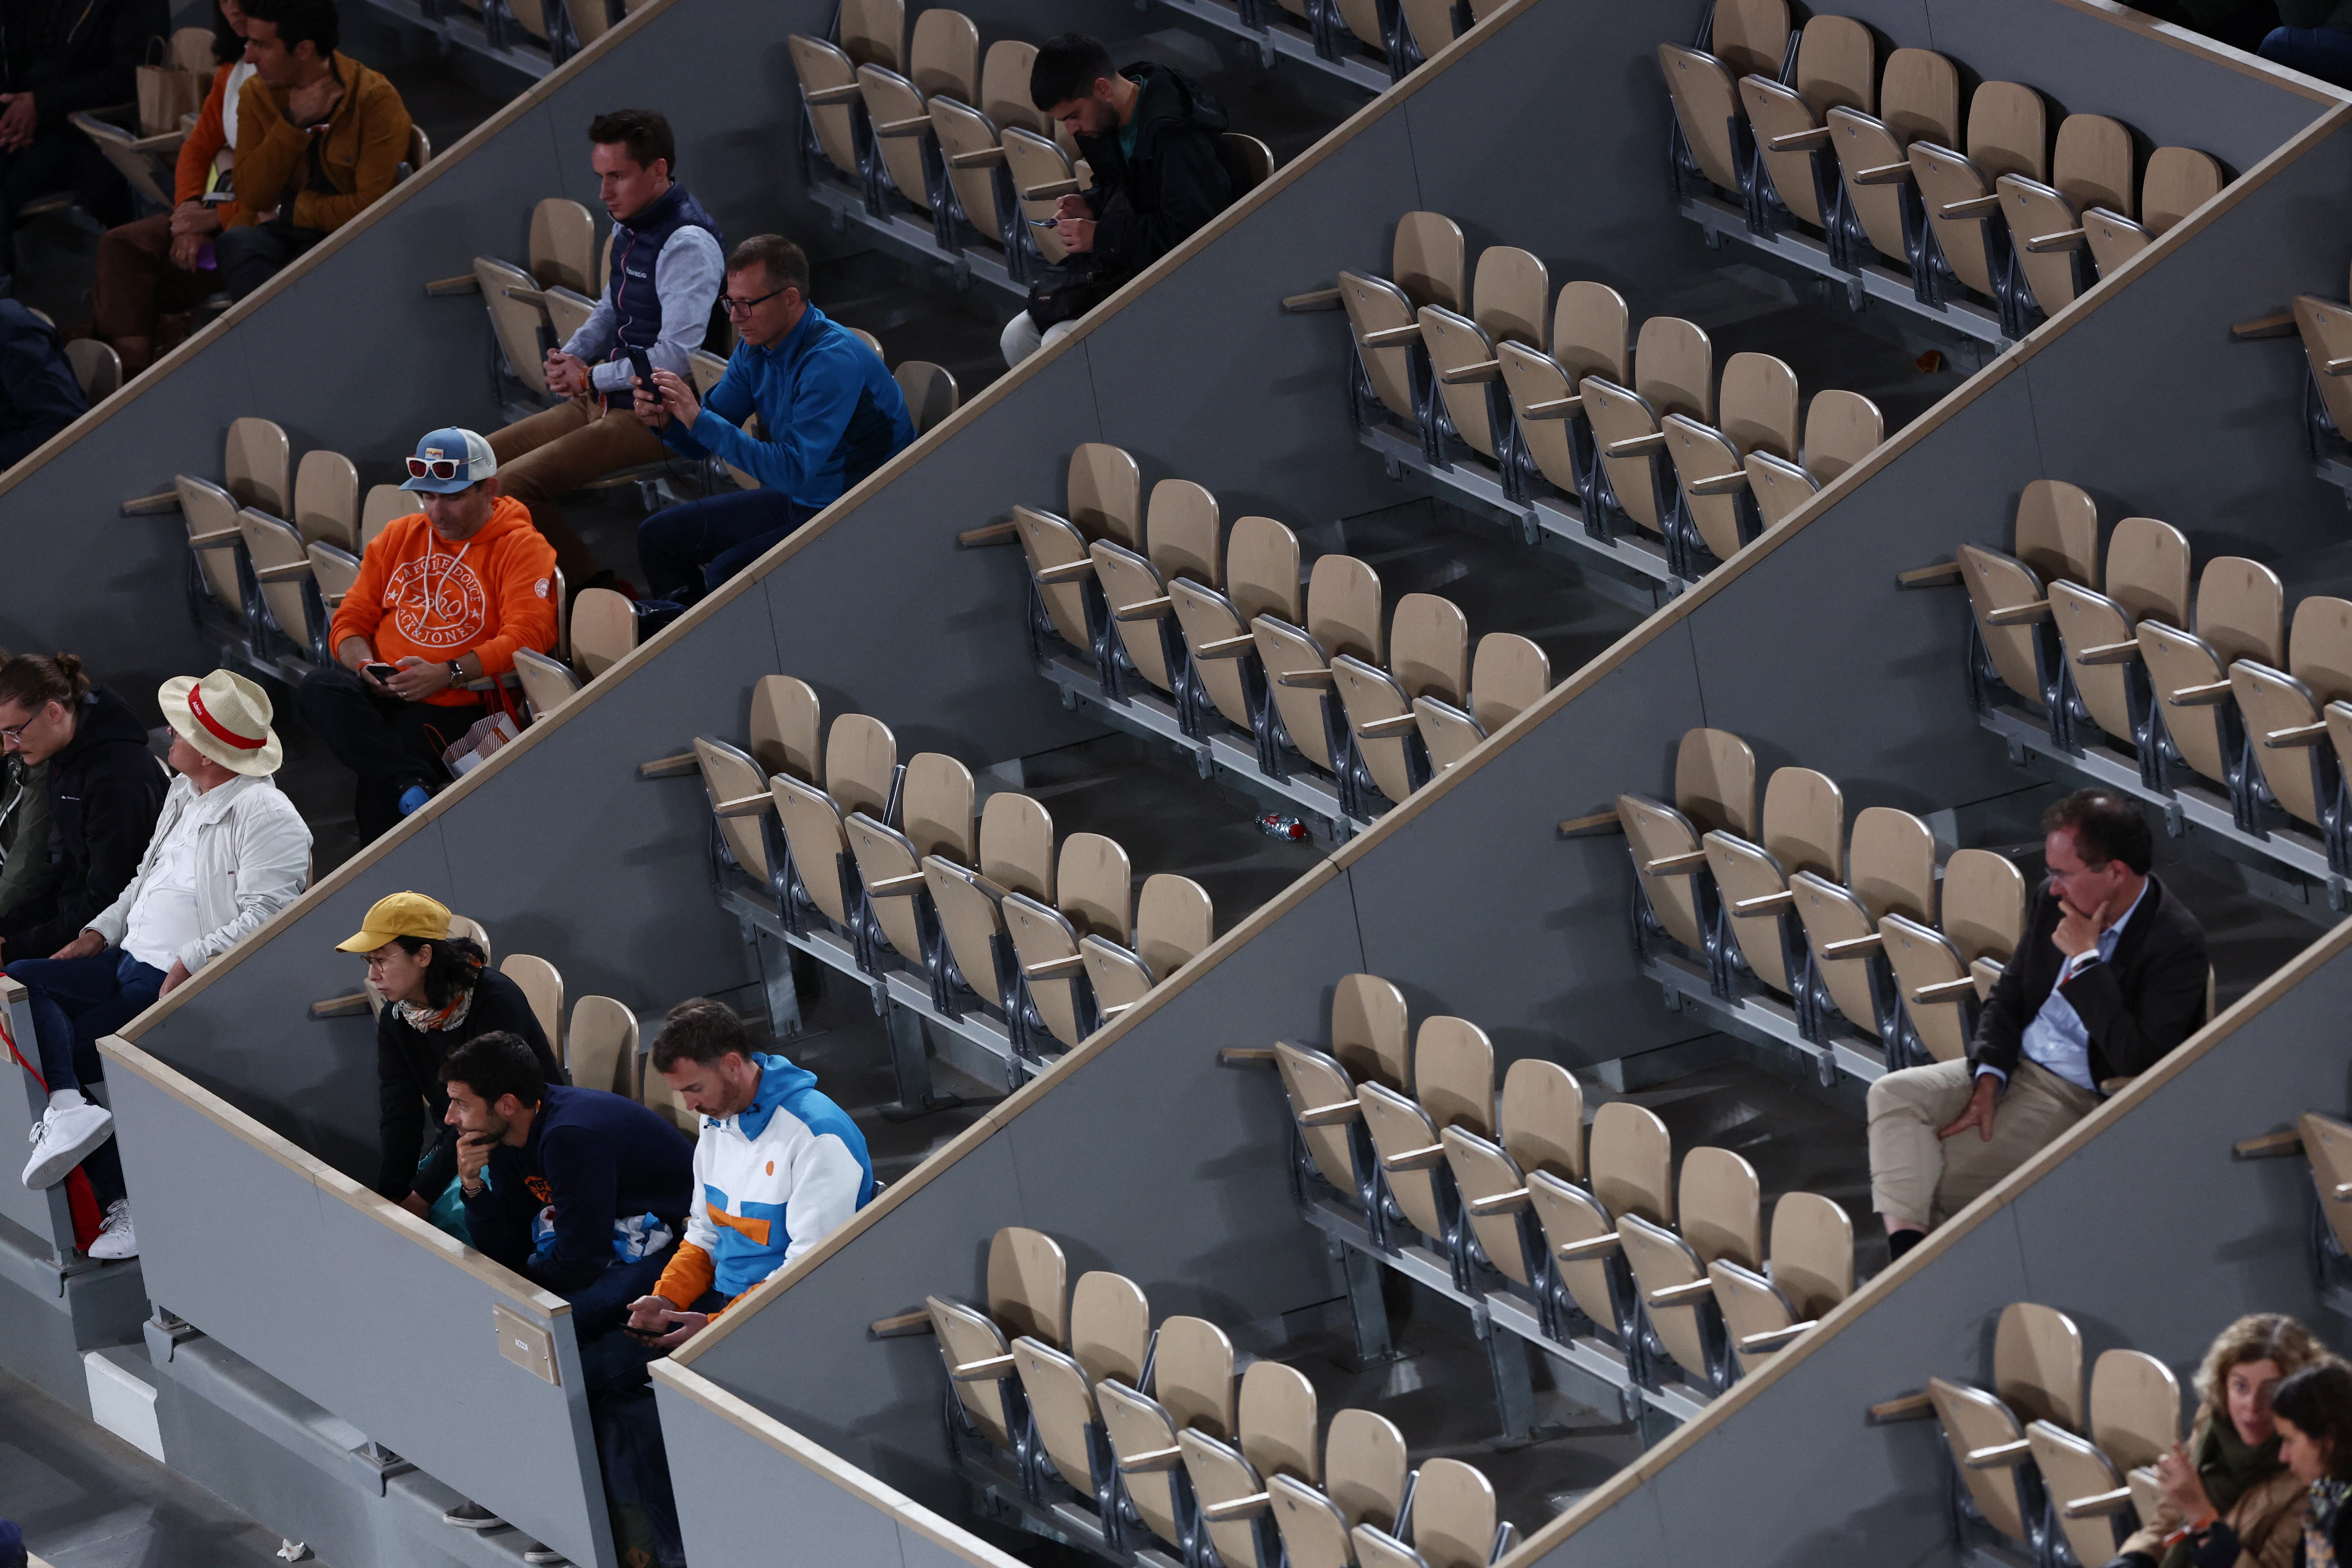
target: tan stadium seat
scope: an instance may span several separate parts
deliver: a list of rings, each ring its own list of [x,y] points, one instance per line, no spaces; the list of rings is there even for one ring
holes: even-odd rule
[[[2039,1540],[2040,1523],[2022,1477],[2035,1457],[2028,1429],[2043,1422],[2062,1433],[2079,1434],[2084,1428],[2081,1335],[2070,1319],[2051,1308],[2017,1302],[2003,1310],[1996,1331],[1992,1390],[1931,1378],[1928,1389],[1961,1479],[1979,1512],[1994,1530],[2015,1543],[2031,1546]]]
[[[2230,668],[2242,659],[2276,668],[2286,663],[2283,584],[2271,568],[2244,557],[2221,556],[2208,562],[2200,574],[2193,630],[2168,626],[2147,618],[2134,628],[2163,729],[2162,750],[2166,762],[2177,762],[2228,791],[2240,826],[2253,826],[2251,766],[2245,760],[2242,721],[2234,704]]]
[[[223,486],[241,507],[254,507],[281,519],[289,516],[292,509],[289,444],[284,430],[271,420],[249,416],[231,421],[225,444]]]
[[[2318,1210],[2335,1249],[2352,1253],[2352,1124],[2317,1112],[2305,1112],[2299,1117],[2297,1124],[2315,1192]]]
[[[965,1422],[991,1443],[1028,1465],[1029,1417],[1017,1378],[1011,1341],[1025,1336],[1051,1349],[1063,1349],[1068,1342],[1067,1262],[1059,1244],[1041,1231],[1008,1226],[992,1237],[986,1263],[986,1311],[936,1295],[926,1298],[926,1306]]]
[[[1506,1075],[1499,1103],[1502,1145],[1526,1172],[1548,1171],[1573,1183],[1585,1180],[1585,1137],[1582,1089],[1573,1075],[1560,1064],[1535,1058],[1524,1058],[1511,1065]]]
[[[1702,842],[1730,932],[1752,977],[1770,991],[1797,998],[1801,1023],[1811,1023],[1810,982],[1801,965],[1808,955],[1788,879],[1808,870],[1833,884],[1843,880],[1843,802],[1835,782],[1811,769],[1785,768],[1775,771],[1765,790],[1760,841],[1718,830],[1707,833]]]
[[[581,683],[575,672],[566,663],[528,648],[519,647],[513,652],[514,667],[524,704],[534,721],[547,717],[579,690]]]
[[[2049,134],[2043,100],[2032,88],[2012,81],[1984,81],[1972,93],[1968,110],[1966,152],[1957,139],[1914,138],[1906,149],[1924,211],[1948,275],[1967,289],[2000,303],[2005,335],[2021,336],[2022,321],[2011,275],[2011,248],[1995,182],[2004,175],[2020,175],[2037,183],[2048,180]]]
[[[1850,17],[1817,14],[1803,26],[1796,53],[1794,81],[1784,85],[1774,69],[1746,73],[1738,79],[1738,97],[1755,138],[1759,159],[1773,195],[1792,216],[1814,228],[1828,231],[1839,202],[1839,184],[1826,117],[1832,109],[1847,108],[1866,115],[1874,113],[1876,93],[1875,42],[1866,26]]]
[[[1392,1527],[1402,1510],[1409,1483],[1409,1454],[1401,1432],[1391,1421],[1369,1410],[1351,1408],[1334,1412],[1326,1433],[1323,1482],[1326,1493],[1349,1528],[1365,1521],[1384,1529]]]
[[[1949,148],[1960,145],[1959,73],[1950,59],[1931,50],[1897,47],[1887,56],[1880,82],[1878,109],[1874,114],[1845,107],[1832,108],[1824,118],[1831,130],[1847,205],[1864,239],[1907,276],[1912,275],[1914,235],[1905,213],[1903,187],[1913,182],[1914,171],[1906,150],[1915,140]]]
[[[1073,156],[1054,140],[1051,132],[1015,124],[1005,126],[1000,137],[1005,165],[1024,217],[1023,232],[1046,265],[1059,265],[1068,254],[1054,226],[1036,226],[1054,216],[1060,195],[1076,193],[1083,186]]]
[[[1077,1045],[1092,1030],[1093,997],[1079,942],[1087,935],[1101,935],[1124,947],[1132,943],[1131,872],[1126,852],[1114,841],[1097,834],[1073,833],[1062,842],[1055,876],[1058,890],[1054,906],[1019,892],[1008,894],[1002,905],[1005,926],[1031,1001],[1049,1035],[1066,1047]]]
[[[1250,624],[1262,613],[1295,626],[1304,618],[1298,568],[1299,550],[1296,533],[1272,519],[1252,515],[1235,520],[1226,543],[1223,592],[1214,575],[1194,581],[1181,575],[1168,584],[1199,692],[1228,722],[1255,737],[1260,735],[1267,702],[1265,676]]]
[[[123,378],[121,361],[116,350],[110,344],[92,339],[75,339],[63,344],[66,356],[87,403],[94,406],[120,388]]]
[[[1172,1478],[1181,1460],[1177,1446],[1179,1427],[1160,1402],[1115,1378],[1096,1384],[1093,1395],[1120,1485],[1144,1528],[1167,1545],[1181,1551],[1187,1534],[1186,1519]]]
[[[892,373],[907,402],[917,436],[923,435],[953,415],[960,405],[960,388],[950,371],[930,361],[902,361]]]
[[[1236,1404],[1240,1448],[1263,1477],[1284,1473],[1312,1483],[1321,1480],[1320,1425],[1316,1394],[1310,1382],[1295,1368],[1271,1360],[1252,1363],[1241,1376]]]
[[[571,610],[570,635],[573,660],[585,678],[593,679],[625,657],[636,645],[637,624],[635,603],[613,590],[588,586],[574,596]]]
[[[550,197],[536,204],[531,216],[528,246],[531,274],[542,289],[562,288],[583,295],[594,295],[598,270],[597,232],[593,217],[584,205],[564,198]]]
[[[963,865],[977,864],[976,784],[969,768],[959,760],[940,752],[922,752],[908,760],[901,785],[900,816],[903,832],[919,856],[938,857]]]
[[[529,272],[503,259],[479,255],[473,259],[473,270],[490,319],[493,334],[507,372],[541,400],[552,397],[545,378],[546,316],[541,300],[541,287]]]
[[[650,1059],[648,1056],[637,1059],[641,1079],[637,1099],[648,1109],[654,1110],[690,1141],[698,1140],[702,1121],[698,1115],[688,1109],[677,1092],[661,1074],[650,1070]]]
[[[2055,638],[2049,635],[2050,611],[2046,584],[2063,580],[2095,588],[2100,581],[2096,504],[2080,488],[2060,480],[2031,480],[2021,490],[2013,527],[2013,555],[1969,543],[1956,551],[1987,668],[2022,700],[2045,709],[2054,705],[2057,689]]]
[[[1415,211],[1400,216],[1393,241],[1391,277],[1384,279],[1343,269],[1338,279],[1338,293],[1349,319],[1355,350],[1349,389],[1360,415],[1380,408],[1422,432],[1425,448],[1433,432],[1430,389],[1418,311],[1432,305],[1459,313],[1467,307],[1469,297],[1465,242],[1458,223],[1437,213]]]
[[[1255,617],[1252,631],[1282,737],[1309,763],[1340,778],[1344,809],[1355,810],[1349,737],[1341,712],[1334,704],[1331,660],[1344,653],[1376,667],[1384,659],[1380,579],[1369,565],[1352,557],[1327,554],[1315,561],[1306,596],[1307,620],[1303,628],[1266,613]]]
[[[1426,690],[1412,699],[1412,710],[1433,773],[1451,768],[1493,731],[1540,700],[1550,687],[1548,658],[1538,645],[1514,634],[1490,633],[1479,639],[1471,665],[1467,704],[1453,704]]]
[[[2021,1417],[2030,1420],[2047,1420],[2071,1432],[2084,1428],[2083,1348],[2080,1331],[2065,1313],[2032,1303],[2015,1303],[2004,1310],[1997,1326],[1994,1351],[1994,1392]]]
[[[1008,792],[992,796],[982,810],[976,839],[977,863],[935,852],[924,857],[923,870],[952,971],[940,970],[940,1001],[951,1005],[957,982],[1012,1020],[1018,1013],[1018,965],[999,906],[1008,891],[1051,900],[1053,826],[1045,809],[1032,798]]]
[[[719,842],[728,858],[762,890],[786,906],[779,911],[789,921],[792,918],[784,842],[771,835],[770,826],[776,822],[771,781],[755,760],[737,747],[711,736],[697,737],[693,747],[707,795],[717,821]]]
[[[2060,122],[2047,184],[2022,172],[2000,174],[1996,183],[2018,265],[2036,303],[2046,315],[2063,308],[2095,279],[2083,215],[2095,209],[2128,220],[2134,211],[2134,151],[2129,129],[2109,117],[2075,113]]]
[[[1882,920],[1892,914],[1932,928],[1937,909],[1936,847],[1927,825],[1911,814],[1887,807],[1870,807],[1856,816],[1848,853],[1848,879],[1843,886],[1810,870],[1794,874],[1789,881],[1816,972],[1840,1014],[1857,1030],[1877,1038],[1891,1066],[1898,1062],[1901,1014],[1892,970],[1883,952]]]
[[[2248,748],[2271,798],[2300,825],[2324,831],[2338,803],[2341,755],[2332,745],[2328,710],[2352,699],[2352,601],[2314,595],[2297,603],[2287,641],[2288,663],[2284,670],[2243,658],[2231,663],[2229,674],[2232,693],[2248,734]],[[2352,705],[2332,728],[2352,739]]]
[[[1407,1005],[1401,991],[1390,981],[1367,973],[1344,975],[1335,985],[1331,1007],[1331,1053],[1359,1082],[1375,1082],[1404,1094],[1412,1091],[1413,1081]]]
[[[2182,147],[2158,147],[2150,154],[2142,179],[2138,218],[2136,223],[2129,213],[2095,206],[2083,215],[2084,239],[2101,277],[2109,275],[2217,194],[2227,182],[2220,163],[2206,153]]]
[[[1698,566],[1689,559],[1691,537],[1684,526],[1662,421],[1676,413],[1710,426],[1716,419],[1713,350],[1706,333],[1694,323],[1675,318],[1653,317],[1643,322],[1636,340],[1631,388],[1590,374],[1580,380],[1580,394],[1602,468],[1619,509],[1642,530],[1664,539],[1671,570],[1686,579],[1696,577]]]
[[[1936,1377],[1929,1380],[1928,1392],[1961,1482],[1976,1511],[1992,1530],[2017,1549],[2031,1550],[2036,1539],[2038,1520],[2034,1518],[2022,1479],[2024,1467],[2032,1463],[2032,1449],[2018,1416],[1998,1398],[1980,1388]]]
[[[1180,697],[1179,708],[1189,734],[1194,728],[1187,686],[1188,662],[1168,583],[1181,574],[1215,584],[1219,525],[1216,500],[1202,486],[1173,478],[1154,485],[1143,533],[1150,542],[1150,553],[1106,538],[1090,543],[1089,554],[1129,665],[1155,689]]]
[[[1456,1288],[1467,1288],[1466,1256],[1460,1250],[1461,1236],[1450,1185],[1440,1181],[1436,1173],[1445,1157],[1438,1129],[1423,1105],[1376,1082],[1358,1083],[1357,1098],[1387,1190],[1402,1217],[1426,1238],[1433,1250],[1454,1262]]]
[[[1692,1150],[1685,1159],[1679,1194],[1680,1234],[1633,1211],[1618,1215],[1618,1234],[1642,1298],[1644,1315],[1660,1348],[1701,1385],[1718,1392],[1730,1382],[1730,1369],[1708,1265],[1723,1260],[1755,1273],[1762,1268],[1760,1186],[1747,1161],[1728,1150],[1704,1147]]]
[[[811,784],[822,779],[821,704],[815,691],[804,682],[785,675],[769,675],[755,683],[751,700],[748,731],[749,752],[765,776],[780,773]]]
[[[2021,937],[2026,903],[2025,880],[2014,863],[1991,850],[1956,850],[1946,866],[1941,889],[1942,931],[1898,912],[1887,912],[1877,922],[1883,946],[1914,1042],[1934,1061],[1951,1061],[1963,1057],[1973,1036],[1978,1007]]]
[[[1463,1126],[1484,1136],[1493,1136],[1495,1121],[1494,1049],[1484,1030],[1463,1018],[1434,1015],[1423,1020],[1416,1035],[1413,1057],[1414,1093],[1435,1127]]]
[[[364,497],[360,519],[357,553],[363,554],[366,548],[389,522],[404,516],[415,514],[420,509],[410,493],[393,484],[379,484],[370,488]]]
[[[310,563],[312,579],[318,585],[322,604],[331,618],[358,575],[362,563],[357,556],[324,542],[313,542],[305,550]]]
[[[1198,1505],[1202,1531],[1224,1568],[1276,1568],[1280,1562],[1280,1540],[1273,1520],[1271,1502],[1260,1474],[1238,1447],[1192,1427],[1180,1432],[1177,1444]]]
[[[1884,439],[1884,418],[1875,404],[1858,394],[1834,389],[1815,393],[1807,408],[1803,446],[1797,461],[1790,462],[1769,451],[1750,450],[1743,459],[1748,489],[1760,526],[1769,530],[1791,513],[1822,488],[1868,456]]]
[[[1672,98],[1681,141],[1691,169],[1725,192],[1745,195],[1742,169],[1747,130],[1737,83],[1751,74],[1777,80],[1781,72],[1790,30],[1785,0],[1716,0],[1706,48],[1661,43],[1656,53]]]
[[[1228,1335],[1216,1324],[1197,1317],[1173,1315],[1160,1323],[1154,1358],[1153,1392],[1180,1428],[1198,1430],[1229,1442],[1238,1431],[1236,1355]]]
[[[866,175],[859,150],[864,139],[862,93],[856,72],[860,62],[838,44],[793,34],[786,39],[810,129],[809,136],[819,154],[844,176],[861,183]]]
[[[1066,1482],[1092,1502],[1107,1538],[1118,1535],[1117,1468],[1097,1459],[1107,1457],[1096,1437],[1103,1421],[1094,1394],[1097,1383],[1114,1380],[1131,1388],[1140,1381],[1150,1341],[1149,1307],[1141,1290],[1126,1278],[1101,1270],[1081,1275],[1072,1290],[1068,1308],[1069,1348],[1066,1350],[1027,1334],[1013,1339],[1011,1350],[1044,1451]]]
[[[850,932],[865,968],[862,890],[855,871],[844,818],[862,810],[878,821],[886,813],[896,761],[896,742],[887,726],[866,715],[846,714],[835,718],[826,742],[826,781],[822,790],[782,773],[768,781],[802,889],[814,909],[834,925]]]
[[[1091,442],[1074,447],[1066,472],[1066,515],[1088,540],[1107,538],[1139,552],[1146,548],[1144,500],[1139,470],[1133,457],[1118,447]]]
[[[1146,879],[1138,896],[1132,948],[1092,933],[1081,938],[1079,945],[1100,1017],[1106,1024],[1132,1006],[1142,995],[1199,953],[1213,940],[1213,910],[1209,896],[1197,883],[1180,876],[1160,872]]]
[[[943,93],[930,96],[927,105],[946,178],[946,193],[954,214],[989,243],[1003,249],[1010,259],[1023,242],[1014,226],[1020,220],[1017,198],[1008,170],[1008,158],[999,130],[989,116],[953,97]]]
[[[1460,1460],[1433,1457],[1420,1467],[1412,1497],[1410,1548],[1373,1524],[1359,1524],[1354,1531],[1360,1568],[1403,1568],[1412,1563],[1426,1568],[1486,1568],[1499,1553],[1510,1526],[1498,1524],[1498,1510],[1494,1488],[1483,1472]]]
[[[910,838],[865,812],[853,810],[841,817],[841,830],[851,853],[875,927],[885,942],[910,969],[929,978],[931,953],[929,909],[922,896],[927,883],[920,856]]]
[[[1017,128],[1040,137],[1050,138],[1055,127],[1050,115],[1034,106],[1029,88],[1037,49],[1034,44],[1003,37],[989,45],[982,63],[979,110],[998,127],[1008,130]]]
[[[1423,305],[1416,314],[1425,349],[1451,431],[1477,455],[1496,463],[1507,458],[1509,423],[1496,348],[1507,341],[1540,350],[1543,344],[1549,289],[1544,263],[1526,250],[1499,246],[1487,248],[1478,257],[1469,315],[1436,304]]]
[[[638,1070],[639,1024],[634,1013],[621,1003],[604,996],[583,995],[572,1005],[563,1059],[574,1086],[626,1094],[635,1088]]]
[[[1438,1138],[1461,1200],[1462,1211],[1481,1256],[1511,1283],[1537,1298],[1539,1309],[1545,1305],[1538,1294],[1547,1278],[1545,1240],[1534,1210],[1527,1178],[1517,1163],[1499,1144],[1458,1124],[1443,1128]]]
[[[2124,1516],[2134,1507],[2135,1492],[2154,1488],[2152,1464],[2176,1440],[2181,1399],[2177,1381],[2163,1363],[2139,1351],[2112,1350],[2101,1355],[2092,1375],[2088,1434],[2073,1433],[2042,1419],[2030,1425],[2026,1434],[2059,1531],[2078,1562],[2111,1559],[2129,1526]]]
[[[1621,386],[1632,384],[1632,333],[1627,303],[1615,290],[1596,282],[1572,280],[1563,285],[1555,302],[1548,353],[1532,344],[1506,340],[1495,346],[1500,376],[1508,394],[1517,442],[1524,458],[1559,494],[1576,497],[1589,527],[1601,503],[1599,475],[1580,393],[1581,378],[1590,374]]]
[[[1717,958],[1715,889],[1701,836],[1721,829],[1747,839],[1756,837],[1756,765],[1752,749],[1740,737],[1722,730],[1695,729],[1685,732],[1677,748],[1673,805],[1636,794],[1620,795],[1615,807],[1633,859],[1643,902],[1643,925],[1708,958],[1711,972]]]
[[[1643,1358],[1637,1300],[1618,1234],[1616,1217],[1594,1191],[1552,1166],[1522,1163],[1531,1209],[1542,1232],[1558,1291],[1622,1352],[1631,1373],[1638,1369]],[[1622,1127],[1616,1103],[1602,1106],[1593,1121],[1594,1138],[1608,1142],[1618,1159],[1628,1143],[1646,1136],[1647,1129]],[[1559,1302],[1556,1297],[1545,1302],[1556,1321]],[[1637,1118],[1650,1113],[1626,1107]],[[1514,1145],[1525,1155],[1525,1143]]]
[[[2190,551],[2185,537],[2173,526],[2154,519],[2134,517],[2118,521],[2108,543],[2104,593],[2084,584],[2059,579],[2048,584],[2048,602],[2077,704],[2098,728],[2116,740],[2137,749],[2149,743],[2145,675],[2135,667],[2141,657],[2135,628],[2145,618],[2177,627],[2190,624]]]
[[[1593,1195],[1618,1219],[1634,1214],[1657,1226],[1670,1227],[1675,1223],[1675,1199],[1671,1181],[1672,1139],[1663,1121],[1648,1109],[1620,1100],[1602,1105],[1596,1112],[1590,1130],[1588,1162]]]
[[[1853,1279],[1852,1221],[1843,1209],[1831,1200],[1811,1193],[1796,1192],[1784,1194],[1774,1206],[1769,1269],[1761,1273],[1721,1256],[1707,1266],[1715,1300],[1725,1323],[1728,1343],[1742,1370],[1751,1372],[1759,1362],[1787,1344],[1853,1291]]]
[[[1717,560],[1727,559],[1758,531],[1753,509],[1742,500],[1749,483],[1744,460],[1748,453],[1762,453],[1793,463],[1800,448],[1799,391],[1795,374],[1784,362],[1769,355],[1744,352],[1727,360],[1718,391],[1719,427],[1675,412],[1664,418],[1664,450],[1674,468],[1683,504],[1699,540]]]
[[[908,78],[884,67],[869,64],[856,67],[856,79],[877,150],[877,157],[889,186],[919,210],[936,216],[941,210],[943,184],[936,172],[932,122],[926,97]]]
[[[356,467],[342,454],[320,449],[306,453],[296,470],[292,491],[292,510],[289,519],[307,542],[323,542],[350,552],[359,550],[360,496]]]
[[[559,1064],[567,1063],[564,1043],[564,988],[560,972],[547,960],[530,954],[510,954],[500,963],[499,973],[519,985]]]
[[[296,658],[324,665],[331,656],[325,646],[328,620],[310,583],[310,560],[301,536],[291,525],[268,513],[248,507],[236,513],[236,521],[268,622],[282,635]]]
[[[1065,643],[1099,663],[1108,654],[1108,612],[1099,603],[1100,584],[1087,535],[1071,521],[1054,513],[1015,506],[1013,519],[1030,574],[1036,607],[1033,621],[1042,616],[1044,626]]]
[[[1330,665],[1333,685],[1370,782],[1391,801],[1401,801],[1431,775],[1413,703],[1427,695],[1458,710],[1468,698],[1468,623],[1457,607],[1434,595],[1406,595],[1398,601],[1391,626],[1391,668],[1384,669],[1346,653],[1334,657]]]
[[[1362,1142],[1362,1115],[1355,1084],[1339,1062],[1325,1052],[1278,1040],[1275,1047],[1276,1064],[1307,1160],[1325,1181],[1370,1215],[1376,1205],[1371,1149]]]
[[[858,64],[876,63],[895,69],[901,68],[906,42],[905,0],[843,0],[838,8],[835,37],[841,47]]]

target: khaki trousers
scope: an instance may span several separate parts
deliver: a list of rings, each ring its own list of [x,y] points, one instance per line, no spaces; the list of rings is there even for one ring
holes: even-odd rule
[[[662,460],[670,454],[659,437],[627,409],[605,411],[597,401],[577,397],[493,432],[488,439],[499,466],[500,492],[525,503],[537,529],[554,549],[569,592],[575,594],[601,570],[593,554],[563,518],[555,500],[602,475],[623,468]]]
[[[1939,1224],[1995,1184],[2096,1107],[2097,1096],[2023,1058],[1994,1108],[1993,1136],[1988,1142],[1976,1128],[1942,1140],[1937,1132],[1961,1114],[1974,1092],[1975,1069],[1965,1059],[1891,1072],[1874,1082],[1867,1094],[1868,1144],[1874,1209],[1882,1215],[1924,1226]]]

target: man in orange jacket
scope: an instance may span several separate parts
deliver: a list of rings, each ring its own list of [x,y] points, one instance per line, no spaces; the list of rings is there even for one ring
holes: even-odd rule
[[[392,521],[367,547],[361,570],[333,618],[329,637],[337,663],[307,676],[296,695],[299,713],[357,778],[354,814],[362,837],[371,840],[425,803],[444,772],[441,753],[486,712],[467,684],[510,672],[518,647],[546,653],[557,640],[553,550],[537,531],[524,504],[498,494],[497,464],[487,440],[472,431],[445,427],[422,438],[403,489],[420,493],[424,511]]]

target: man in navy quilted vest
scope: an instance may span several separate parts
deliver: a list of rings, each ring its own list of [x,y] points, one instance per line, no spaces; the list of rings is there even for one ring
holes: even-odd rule
[[[609,284],[583,326],[544,360],[547,384],[566,402],[489,435],[504,492],[528,506],[535,527],[553,547],[569,593],[613,581],[561,513],[557,499],[604,473],[664,459],[668,454],[661,438],[635,414],[631,350],[642,353],[652,366],[692,381],[688,354],[702,345],[724,278],[723,244],[715,221],[673,175],[677,148],[666,117],[646,110],[625,109],[597,116],[587,131],[602,202],[612,217]]]

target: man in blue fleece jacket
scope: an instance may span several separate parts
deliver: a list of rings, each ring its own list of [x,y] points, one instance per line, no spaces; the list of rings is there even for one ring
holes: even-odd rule
[[[649,616],[690,604],[743,567],[913,441],[915,433],[903,395],[878,355],[809,301],[809,267],[802,249],[781,236],[762,235],[745,240],[730,255],[723,305],[740,337],[724,375],[703,401],[687,380],[656,368],[653,388],[636,391],[636,410],[673,449],[692,457],[716,457],[751,475],[761,488],[678,505],[651,515],[640,526],[637,547],[649,583]],[[756,411],[762,434],[751,435],[744,425]]]

